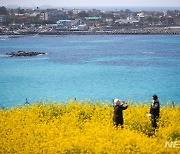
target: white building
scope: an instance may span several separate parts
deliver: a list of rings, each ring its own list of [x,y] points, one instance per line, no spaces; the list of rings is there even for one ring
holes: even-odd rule
[[[57,21],[57,25],[56,29],[59,30],[66,30],[70,28],[71,26],[71,20],[59,20]]]
[[[72,11],[74,15],[75,15],[83,11],[84,10],[78,9],[73,9]]]
[[[126,18],[128,19],[120,19],[115,21],[115,23],[124,24],[138,24],[139,22],[139,20],[135,17],[131,15]]]
[[[40,20],[49,20],[49,14],[46,12],[41,12],[40,15]]]
[[[86,31],[90,28],[85,24],[84,25],[80,25],[78,26],[78,30],[82,31]]]
[[[144,21],[144,17],[145,19],[144,13],[139,13],[137,14],[138,20],[139,22],[143,23]]]
[[[61,19],[64,19],[66,15],[65,14],[64,12],[60,11],[53,11],[51,12],[41,12],[40,15],[40,19],[43,20],[47,20],[45,21],[50,20],[57,21]]]
[[[0,26],[7,25],[8,23],[8,16],[6,15],[0,15]]]
[[[74,26],[82,25],[84,23],[83,20],[79,19],[76,19],[71,21],[71,25]]]

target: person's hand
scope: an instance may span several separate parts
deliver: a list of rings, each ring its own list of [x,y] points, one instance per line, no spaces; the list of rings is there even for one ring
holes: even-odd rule
[[[128,104],[124,101],[122,101],[124,107],[128,107]]]
[[[148,117],[151,117],[151,114],[149,112]]]
[[[124,101],[122,101],[123,104],[128,104]]]

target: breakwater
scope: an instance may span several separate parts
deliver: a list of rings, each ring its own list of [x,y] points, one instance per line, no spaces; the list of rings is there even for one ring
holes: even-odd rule
[[[143,29],[121,29],[115,30],[103,31],[105,30],[99,31],[11,31],[1,32],[0,35],[27,35],[31,34],[48,35],[109,35],[126,34],[159,34],[170,34],[179,35],[180,33],[180,28],[145,28]]]

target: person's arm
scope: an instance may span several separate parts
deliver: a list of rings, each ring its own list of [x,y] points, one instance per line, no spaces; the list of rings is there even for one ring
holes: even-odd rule
[[[122,110],[126,110],[128,108],[128,104],[127,103],[123,101],[123,104],[120,106],[122,106]]]
[[[157,109],[158,107],[158,103],[154,103],[152,106],[152,109]]]

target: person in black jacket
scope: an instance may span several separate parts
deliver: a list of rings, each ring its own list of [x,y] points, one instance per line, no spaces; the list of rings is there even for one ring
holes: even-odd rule
[[[121,125],[122,129],[123,127],[123,115],[122,110],[126,110],[128,108],[128,104],[126,102],[122,101],[121,101],[118,99],[114,99],[114,113],[113,120],[115,125],[117,126]]]
[[[157,128],[157,123],[156,122],[159,117],[160,108],[159,99],[158,101],[158,97],[156,94],[152,96],[152,103],[150,109],[150,114],[149,114],[151,118],[152,126],[155,128]]]

